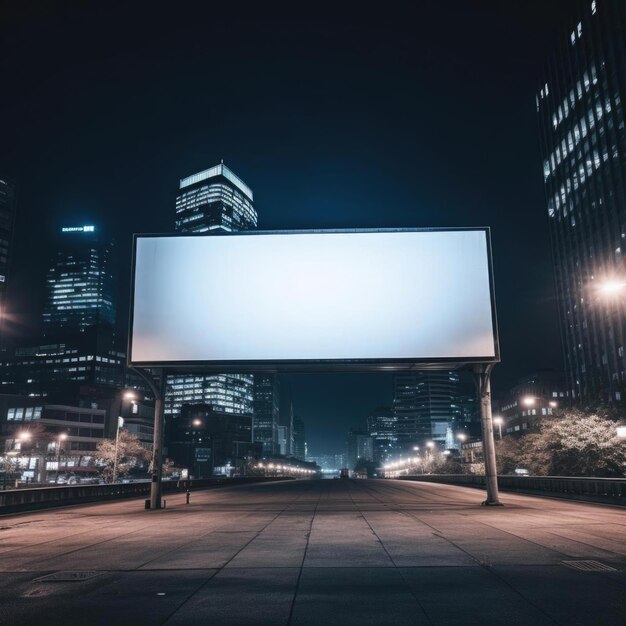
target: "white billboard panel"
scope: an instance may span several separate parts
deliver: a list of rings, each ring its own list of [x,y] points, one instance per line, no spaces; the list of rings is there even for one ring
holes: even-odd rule
[[[486,361],[499,360],[491,285],[488,231],[484,229],[457,230],[340,231],[268,233],[264,232],[201,236],[137,236],[135,244],[135,265],[129,361],[134,365],[213,364],[269,364],[318,362],[385,363],[417,362],[424,363]]]

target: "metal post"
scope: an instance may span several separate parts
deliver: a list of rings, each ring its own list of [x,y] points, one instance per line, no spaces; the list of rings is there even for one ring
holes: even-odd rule
[[[117,479],[118,454],[119,436],[119,416],[118,421],[116,432],[115,448],[114,457],[114,461],[112,477],[112,483],[115,483]]]
[[[493,364],[479,364],[474,367],[474,376],[480,404],[480,410],[482,433],[483,451],[487,497],[483,504],[489,506],[503,506],[499,500],[495,447],[491,406],[491,391],[490,378]]]
[[[162,467],[162,453],[164,422],[164,406],[163,399],[165,383],[165,378],[162,370],[159,370],[160,379],[158,385],[158,391],[155,395],[154,429],[153,442],[151,490],[150,498],[152,509],[160,509],[162,504],[161,493]]]
[[[133,368],[145,381],[151,389],[155,397],[154,418],[153,448],[152,451],[152,469],[150,499],[150,509],[158,509],[162,508],[161,488],[162,472],[162,456],[164,421],[164,409],[165,375],[163,369],[153,369],[151,374],[138,368]],[[156,375],[159,380],[154,380]]]
[[[61,445],[60,440],[61,442],[60,438],[58,438],[56,444],[57,449],[56,450],[57,471],[56,472],[55,484],[58,484],[58,480],[60,471],[60,455],[61,451],[60,447]]]

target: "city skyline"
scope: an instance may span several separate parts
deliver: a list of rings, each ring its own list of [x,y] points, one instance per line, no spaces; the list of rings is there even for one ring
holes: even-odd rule
[[[255,49],[261,35],[254,32],[252,17],[242,26],[248,38],[238,52],[216,25],[215,36],[223,43],[220,67],[210,64],[223,90],[200,89],[199,95],[175,97],[167,90],[179,67],[167,62],[160,77],[150,70],[155,41],[146,36],[141,47],[130,38],[135,14],[128,14],[115,55],[91,47],[84,33],[67,31],[68,41],[55,52],[62,59],[72,45],[85,46],[86,58],[66,65],[51,92],[36,106],[33,87],[24,86],[20,99],[33,103],[20,111],[7,102],[4,116],[23,121],[8,131],[9,152],[0,159],[1,170],[19,183],[20,199],[18,214],[12,332],[18,343],[33,333],[43,298],[25,287],[41,276],[42,262],[28,251],[49,249],[45,239],[62,223],[110,223],[119,244],[119,276],[124,284],[132,232],[171,232],[171,208],[178,180],[224,160],[254,191],[261,229],[492,225],[503,362],[494,372],[494,384],[503,388],[535,368],[562,366],[535,119],[536,75],[558,39],[557,32],[568,30],[576,13],[568,3],[555,3],[546,10],[542,3],[530,2],[524,8],[507,5],[509,19],[502,21],[503,10],[491,2],[470,12],[457,2],[453,10],[466,15],[472,29],[451,23],[448,12],[432,5],[423,6],[418,36],[396,37],[386,25],[365,14],[357,18],[339,14],[331,21],[306,26],[288,18],[264,27],[271,36],[253,63],[245,52]],[[318,450],[324,441],[339,450],[348,429],[379,405],[391,404],[392,381],[388,375],[287,375],[298,412],[306,423],[310,450]],[[54,98],[83,72],[86,63],[92,73],[117,74],[114,92],[106,95],[87,77],[75,102],[58,111]],[[206,69],[210,50],[190,48],[181,26],[174,25],[174,48],[191,59],[184,72],[190,81]],[[261,98],[249,103],[242,96],[242,83],[227,80],[245,67],[246,76],[257,93],[275,93],[271,107]],[[49,61],[35,54],[19,61],[43,85]],[[390,104],[380,93],[372,94],[372,84],[403,90],[403,101]],[[41,47],[51,35],[60,17],[51,12],[42,17]],[[23,124],[37,117],[37,107],[45,107],[58,124],[40,122],[27,130]],[[88,115],[102,113],[102,124],[83,136]],[[8,24],[22,34],[28,27],[17,11]],[[128,63],[118,65],[120,59],[146,71],[138,85]],[[101,15],[85,9],[77,16],[87,24]],[[123,326],[127,291],[121,285],[119,301]],[[300,77],[289,90],[282,83],[296,71]],[[17,59],[9,36],[6,60]],[[61,154],[52,162],[44,157],[51,149]],[[520,272],[518,253],[529,262]],[[293,32],[303,36],[303,44],[294,43]],[[422,98],[423,85],[430,85],[427,99]],[[375,47],[370,45],[374,31],[379,35]],[[271,72],[260,70],[276,59]],[[142,116],[145,109],[153,110],[153,118]],[[431,70],[433,58],[438,62],[437,74]],[[366,122],[372,118],[380,122],[375,128]]]

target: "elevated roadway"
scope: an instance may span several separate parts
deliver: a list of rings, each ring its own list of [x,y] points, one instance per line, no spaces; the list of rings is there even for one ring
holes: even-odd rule
[[[504,507],[479,507],[482,494],[473,488],[403,481],[319,480],[247,485],[194,492],[187,506],[183,494],[169,495],[166,510],[143,511],[143,499],[82,505],[0,517],[0,624],[134,624],[309,624],[313,625],[348,624],[626,624],[626,511],[622,508],[504,493]]]

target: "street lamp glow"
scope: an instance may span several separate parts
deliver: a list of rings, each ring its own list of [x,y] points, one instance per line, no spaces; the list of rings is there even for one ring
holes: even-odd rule
[[[621,439],[626,439],[626,426],[620,426],[616,427],[617,437]]]
[[[550,400],[549,405],[551,408],[555,408],[558,407],[558,403],[555,401],[551,401]]]
[[[599,288],[598,288],[601,294],[607,297],[615,296],[616,295],[623,291],[626,286],[626,282],[620,282],[616,280],[608,280],[600,284]]]
[[[417,446],[413,446],[413,450],[415,451],[419,451],[419,446],[415,445]]]
[[[22,431],[16,436],[17,440],[22,441],[28,441],[32,438],[32,434],[30,432],[26,431]]]
[[[432,441],[427,442],[427,447],[432,449],[435,445],[436,444]]]
[[[502,438],[502,426],[504,422],[504,419],[500,416],[494,416],[492,422],[498,426],[499,436],[500,441]],[[533,399],[532,398],[534,404],[534,397]]]
[[[467,435],[463,433],[459,433],[458,435],[457,433],[457,439],[458,439],[462,442],[466,441],[467,437]]]
[[[526,406],[532,406],[534,405],[536,400],[535,397],[531,396],[526,396],[522,398],[522,403]]]
[[[124,399],[129,400],[136,400],[137,398],[137,396],[135,392],[131,390],[127,390],[123,395]]]
[[[194,419],[192,423],[194,427],[195,426],[200,426],[202,425],[202,421],[199,419]]]
[[[58,437],[59,440],[61,441],[66,440],[68,436],[67,433],[60,433]]]

